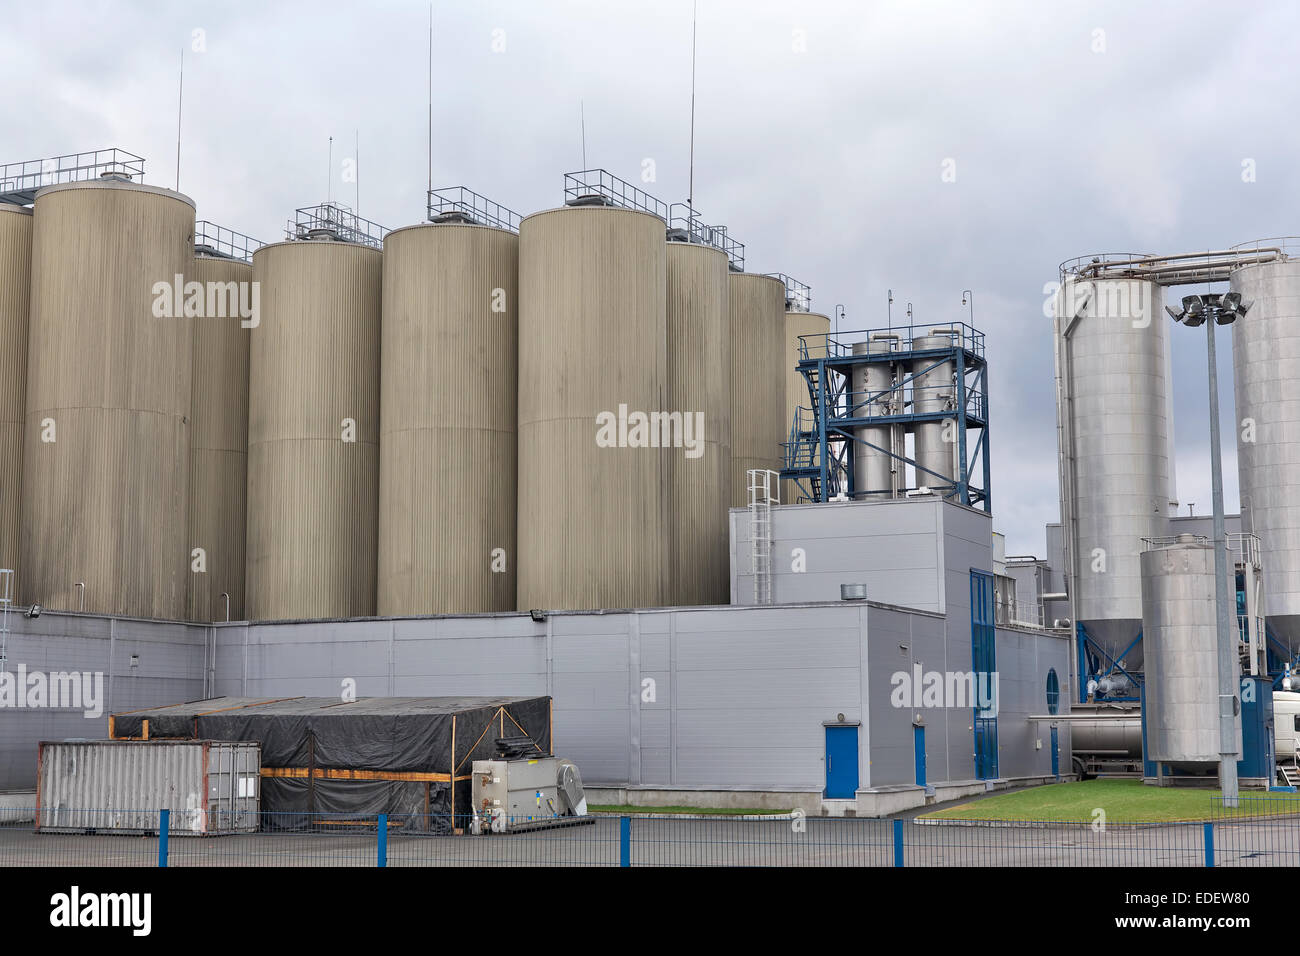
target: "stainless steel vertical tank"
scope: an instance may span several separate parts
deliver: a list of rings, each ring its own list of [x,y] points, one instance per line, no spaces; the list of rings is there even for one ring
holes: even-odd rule
[[[1239,482],[1243,529],[1259,536],[1263,569],[1264,611],[1270,629],[1294,651],[1300,647],[1300,257],[1275,262],[1245,266],[1233,272],[1230,287],[1252,303],[1248,313],[1232,325]]]
[[[668,409],[701,425],[697,451],[671,449],[668,458],[669,600],[675,605],[728,604],[730,587],[728,516],[731,470],[731,344],[729,314],[728,258],[722,251],[697,243],[669,242],[666,249]]]
[[[35,197],[20,557],[23,602],[75,610],[83,606],[88,613],[184,619],[190,554],[186,541],[190,431],[193,318],[175,314],[174,282],[191,268],[193,256],[194,206],[188,198],[167,190],[122,181],[102,180],[48,186]]]
[[[917,423],[914,430],[914,459],[918,466],[915,476],[915,487],[927,487],[948,496],[955,493],[954,486],[958,472],[957,463],[958,446],[955,440],[955,430],[949,421]],[[925,357],[914,360],[912,389],[914,413],[950,411],[956,407],[955,366],[951,360]],[[912,350],[951,348],[954,343],[954,335],[944,334],[944,329],[935,329],[930,336],[917,336],[912,339]]]
[[[1070,589],[1077,618],[1106,653],[1117,659],[1141,633],[1142,606],[1139,558],[1143,539],[1167,535],[1171,464],[1169,460],[1170,411],[1167,403],[1168,353],[1162,289],[1153,283],[1134,279],[1079,280],[1070,276],[1063,285],[1056,302],[1058,399],[1063,523],[1066,527]],[[1141,668],[1141,645],[1129,652],[1125,664],[1130,671]]]
[[[382,252],[370,246],[326,239],[280,242],[259,248],[253,256],[254,278],[260,285],[261,322],[251,335],[249,385],[246,614],[250,620],[353,617],[375,615],[378,506],[379,370]]]
[[[18,569],[21,464],[23,451],[23,427],[25,412],[33,215],[30,210],[10,204],[0,204],[0,568]],[[21,592],[16,581],[11,597],[16,600]]]
[[[518,563],[518,609],[579,609],[662,606],[666,600],[667,452],[681,452],[650,445],[642,417],[663,409],[666,395],[666,245],[664,220],[647,213],[615,207],[573,206],[530,215],[521,223],[519,264]]]
[[[898,443],[901,433],[896,426],[865,426],[856,430],[858,442],[854,443],[854,496],[873,501],[895,497],[901,487],[902,463],[890,454],[904,451]],[[874,418],[899,413],[895,405],[899,396],[893,389],[896,381],[897,365],[891,362],[875,362],[854,366],[850,394],[854,417]],[[866,341],[853,344],[853,354],[888,354],[896,349],[898,336],[894,335],[877,335]]]
[[[187,618],[196,621],[226,620],[227,603],[222,594],[228,594],[230,620],[244,619],[249,347],[252,330],[244,327],[237,309],[224,309],[227,315],[208,315],[194,321],[188,531],[188,549],[203,548],[206,570],[197,572],[192,558],[188,575]],[[194,260],[187,279],[204,284],[219,283],[227,290],[251,283],[254,271],[248,262],[200,254]],[[235,303],[240,302],[240,292],[235,290]]]
[[[378,581],[378,612],[383,615],[485,612],[515,610],[516,580],[518,237],[505,229],[446,221],[390,231],[384,245]]]
[[[1217,764],[1219,757],[1217,635],[1213,548],[1206,539],[1183,533],[1174,540],[1162,539],[1140,554],[1145,682],[1144,720],[1147,728],[1147,759],[1186,769],[1198,769],[1196,765]]]
[[[786,294],[785,285],[780,279],[747,273],[731,273],[729,277],[729,306],[732,347],[731,413],[732,417],[732,469],[730,501],[732,507],[747,507],[749,503],[747,472],[752,469],[765,469],[779,472],[784,464],[783,442],[788,441],[789,424],[786,420],[786,377],[782,368],[786,355],[784,324]]]

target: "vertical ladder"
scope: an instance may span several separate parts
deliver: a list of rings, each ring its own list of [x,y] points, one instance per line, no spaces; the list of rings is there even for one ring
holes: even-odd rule
[[[8,617],[13,598],[13,570],[0,568],[0,669],[4,669],[7,659],[7,641],[9,633],[9,622]]]
[[[772,529],[771,506],[779,503],[779,475],[774,471],[763,469],[751,469],[747,471],[748,481],[751,534],[751,559],[754,575],[754,604],[759,605],[770,605],[772,601]]]

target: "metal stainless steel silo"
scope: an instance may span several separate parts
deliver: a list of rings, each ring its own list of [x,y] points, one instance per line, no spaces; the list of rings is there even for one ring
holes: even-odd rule
[[[321,237],[263,245],[253,256],[254,279],[260,286],[261,320],[250,339],[246,569],[246,618],[257,620],[369,616],[376,612],[379,437],[379,371],[382,253],[370,245]]]
[[[380,420],[378,612],[385,615],[513,611],[516,597],[516,475],[518,396],[518,237],[506,229],[461,222],[437,222],[393,230],[384,242]]]
[[[250,337],[257,332],[243,326],[245,320],[240,313],[240,301],[252,305],[253,266],[242,260],[214,255],[196,254],[187,280],[202,283],[206,299],[214,304],[213,313],[194,320],[189,490],[188,549],[202,548],[206,569],[198,573],[192,556],[188,576],[187,618],[197,621],[240,620],[244,615],[249,359]],[[222,290],[222,297],[206,295],[213,288]]]
[[[26,390],[28,329],[30,307],[32,234],[33,224],[31,210],[13,204],[0,204],[0,568],[18,569],[20,499]],[[21,593],[15,581],[14,600]]]
[[[1058,440],[1068,584],[1077,622],[1082,623],[1091,639],[1114,661],[1123,663],[1130,673],[1141,668],[1142,648],[1132,645],[1142,631],[1140,555],[1143,539],[1167,535],[1172,471],[1169,456],[1171,425],[1168,401],[1169,353],[1161,287],[1140,279],[1082,279],[1067,276],[1056,300]]]
[[[655,215],[630,209],[595,205],[576,205],[534,214],[521,221],[519,254],[518,609],[578,609],[661,606],[666,602],[667,451],[649,445],[649,430],[641,417],[662,410],[666,395],[666,223]]]
[[[176,314],[175,281],[190,269],[193,257],[194,203],[173,191],[114,179],[47,186],[37,194],[34,205],[31,307],[19,568],[24,602],[103,614],[178,619],[185,617],[189,555],[186,547],[193,320]]]
[[[904,436],[900,426],[862,426],[856,430],[857,442],[853,443],[854,463],[854,497],[877,500],[896,497],[903,484],[903,463],[890,454],[902,455]],[[900,414],[900,410],[895,407],[902,395],[895,388],[899,366],[885,361],[853,366],[850,399],[854,417],[869,418]],[[887,354],[897,349],[899,335],[877,333],[869,341],[853,343],[852,354]]]
[[[724,252],[701,243],[669,242],[666,249],[668,410],[681,414],[684,424],[691,424],[695,449],[670,449],[668,459],[669,540],[668,557],[670,571],[668,599],[675,605],[724,604],[729,602],[730,585],[728,516],[731,474],[731,344],[729,310],[728,258]]]
[[[789,440],[789,423],[786,419],[787,397],[787,378],[783,368],[786,358],[785,313],[786,287],[780,279],[748,273],[731,273],[729,277],[729,308],[732,349],[731,370],[732,467],[730,499],[731,507],[749,507],[748,470],[765,469],[779,472],[784,464],[783,444]]]
[[[786,311],[784,318],[784,352],[786,390],[785,405],[785,436],[782,441],[791,441],[790,433],[797,423],[803,428],[812,429],[812,401],[807,380],[797,367],[804,355],[799,336],[808,336],[803,345],[808,358],[825,358],[828,353],[827,337],[832,329],[829,317],[806,311]],[[782,491],[782,502],[790,504],[798,490],[795,481],[784,481]],[[818,464],[819,452],[811,463]],[[800,408],[805,409],[800,419]]]
[[[1143,716],[1147,728],[1147,759],[1185,770],[1216,770],[1219,760],[1218,669],[1213,547],[1206,539],[1185,533],[1174,539],[1158,539],[1140,554],[1143,638],[1145,654],[1145,699]],[[1238,752],[1240,752],[1240,723],[1237,719]]]
[[[1264,612],[1269,630],[1293,652],[1300,648],[1300,258],[1291,257],[1268,263],[1243,266],[1232,273],[1230,288],[1252,303],[1246,315],[1232,324],[1239,483],[1243,529],[1259,536],[1263,571]]]
[[[920,467],[916,469],[914,486],[930,488],[948,495],[955,494],[955,484],[958,471],[958,445],[954,438],[955,431],[948,421],[917,422],[914,429],[914,459]],[[918,413],[950,411],[956,407],[955,365],[951,360],[924,357],[913,360],[912,375],[913,412]],[[929,336],[917,336],[912,339],[912,351],[952,348],[960,333],[934,328]]]

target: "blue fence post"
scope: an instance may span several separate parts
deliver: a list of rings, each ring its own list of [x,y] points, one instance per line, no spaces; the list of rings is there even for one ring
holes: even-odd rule
[[[904,867],[904,821],[896,818],[893,822],[894,854],[894,867]]]
[[[387,853],[387,814],[379,814],[378,819],[378,828],[377,865],[382,868],[386,867]]]
[[[164,868],[168,866],[168,842],[170,809],[160,809],[159,814],[158,866]]]
[[[1204,825],[1204,838],[1205,866],[1211,868],[1215,866],[1214,858],[1215,856],[1214,849],[1213,824],[1207,821]]]
[[[631,818],[626,816],[620,817],[620,861],[619,865],[622,867],[630,867],[630,838]]]

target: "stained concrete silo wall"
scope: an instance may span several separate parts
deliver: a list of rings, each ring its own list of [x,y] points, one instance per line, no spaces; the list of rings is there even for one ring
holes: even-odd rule
[[[396,230],[387,236],[384,249],[378,580],[378,613],[388,615],[508,611],[516,609],[516,529],[518,236],[504,230],[468,224],[427,224]]]
[[[243,620],[245,561],[249,358],[250,336],[257,333],[243,324],[261,323],[258,313],[245,319],[240,309],[261,303],[252,293],[253,267],[247,262],[217,257],[196,256],[187,279],[200,283],[205,299],[205,315],[194,322],[188,539],[191,556],[188,578],[188,619],[196,621],[226,620]],[[203,569],[197,571],[193,551],[202,548]]]
[[[84,610],[94,613],[179,619],[184,617],[188,568],[186,541],[192,356],[192,319],[166,315],[176,306],[169,287],[191,267],[195,208],[185,196],[157,188],[120,182],[97,181],[47,187],[35,200],[20,555],[23,601],[67,610],[82,607],[76,583],[84,582]]]
[[[784,319],[785,313],[785,286],[779,279],[754,274],[734,273],[729,276],[729,305],[732,352],[731,366],[732,450],[731,507],[746,507],[749,503],[747,471],[751,469],[766,469],[779,472],[783,465],[783,442],[788,441],[788,424],[785,420],[787,380],[783,370],[786,354]]]
[[[382,252],[369,246],[326,240],[310,240],[269,244],[253,254],[254,280],[260,284],[261,322],[250,338],[249,388],[246,615],[251,620],[369,616],[375,614],[378,505],[379,371]]]
[[[635,447],[648,429],[636,431],[634,416],[662,410],[666,401],[666,250],[664,221],[647,213],[608,207],[571,207],[526,217],[520,229],[518,584],[518,608],[586,609],[664,605],[669,589],[666,584],[667,457],[660,447]]]
[[[24,423],[33,219],[30,210],[0,203],[0,568],[17,570]],[[16,600],[19,592],[16,579],[9,597]],[[0,597],[5,584],[0,580]]]

